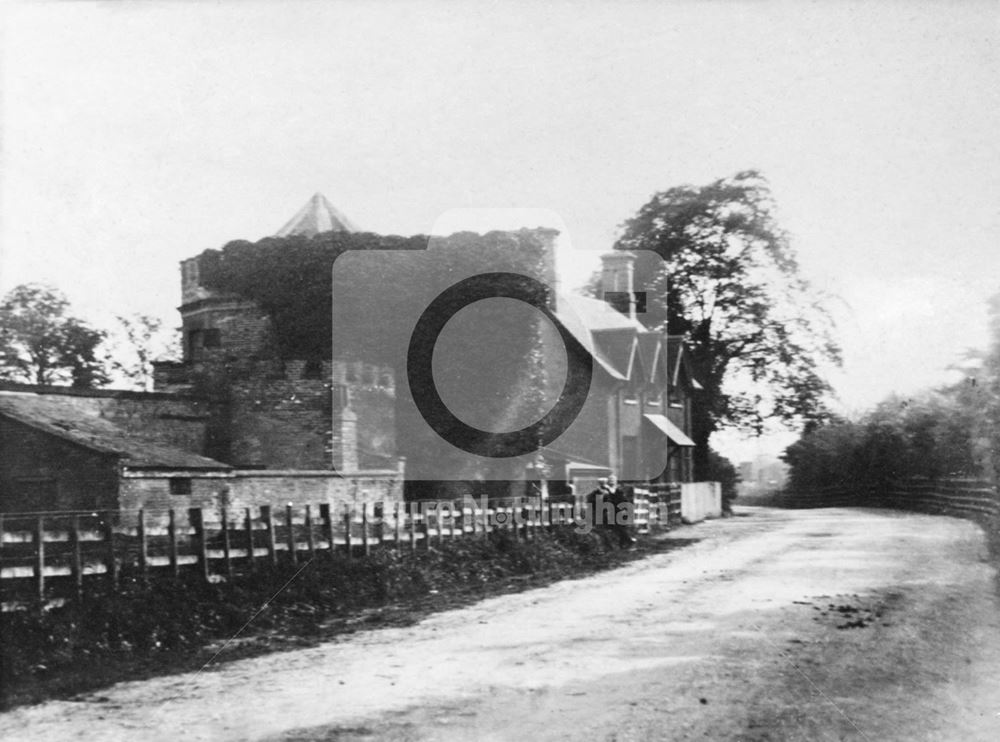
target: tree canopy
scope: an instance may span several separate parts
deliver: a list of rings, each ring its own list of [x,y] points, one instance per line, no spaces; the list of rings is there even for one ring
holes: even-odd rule
[[[63,294],[54,288],[35,284],[23,284],[12,289],[0,304],[0,377],[9,380],[42,385],[67,383],[79,388],[93,388],[108,382],[106,360],[97,354],[106,335],[69,314],[69,302]]]
[[[879,496],[894,481],[915,477],[934,479],[951,477],[995,479],[1000,469],[1000,293],[990,300],[990,323],[991,345],[987,351],[969,350],[962,362],[953,367],[963,377],[955,383],[905,396],[891,395],[856,420],[833,420],[806,433],[786,450],[784,458],[790,466],[790,484],[793,492],[814,490],[823,487],[850,487]]]
[[[660,257],[640,253],[636,265],[636,290],[647,292],[647,312],[639,317],[647,326],[686,336],[698,381],[704,386],[694,404],[693,436],[698,446],[696,453],[697,476],[703,476],[707,466],[707,445],[710,434],[724,425],[761,429],[766,419],[808,424],[827,417],[826,399],[831,389],[823,377],[823,366],[840,364],[840,349],[834,338],[831,318],[801,274],[789,237],[777,222],[775,205],[768,183],[760,173],[750,170],[701,186],[678,186],[656,194],[627,222],[615,249],[651,251]]]
[[[131,315],[116,315],[117,326],[110,335],[109,344],[111,348],[109,355],[110,364],[115,373],[139,390],[151,391],[153,386],[153,362],[160,359],[175,358],[181,356],[179,334],[177,330],[165,328],[161,319],[146,314],[136,313]]]

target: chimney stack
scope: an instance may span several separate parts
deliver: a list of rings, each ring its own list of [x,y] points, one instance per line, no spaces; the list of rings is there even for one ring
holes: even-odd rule
[[[615,251],[601,256],[602,264],[602,276],[601,287],[604,300],[615,309],[632,319],[636,319],[636,297],[634,289],[634,267],[635,257],[632,253],[623,251]]]

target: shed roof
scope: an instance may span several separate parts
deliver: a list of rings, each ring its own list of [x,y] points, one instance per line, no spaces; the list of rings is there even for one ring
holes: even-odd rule
[[[73,404],[73,398],[24,392],[0,391],[0,415],[47,434],[58,437],[97,452],[119,457],[126,466],[133,468],[204,469],[216,470],[231,469],[229,465],[212,459],[158,443],[120,428],[108,420]]]

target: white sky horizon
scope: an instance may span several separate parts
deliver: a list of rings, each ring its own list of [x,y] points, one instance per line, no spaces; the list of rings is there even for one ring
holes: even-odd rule
[[[846,365],[832,377],[845,411],[862,411],[892,392],[907,394],[949,381],[948,366],[987,342],[986,299],[1000,290],[1000,5],[994,2],[826,3],[500,3],[470,7],[444,1],[409,3],[12,3],[0,10],[0,292],[24,282],[50,283],[64,291],[84,317],[105,325],[112,314],[147,313],[179,325],[179,261],[234,239],[255,240],[274,233],[317,190],[364,229],[389,234],[426,234],[449,209],[518,207],[555,213],[574,250],[559,252],[564,267],[573,255],[585,256],[568,281],[582,283],[617,236],[619,228],[654,192],[758,169],[768,178],[806,278],[834,300]],[[752,458],[760,443],[733,443],[734,458]]]

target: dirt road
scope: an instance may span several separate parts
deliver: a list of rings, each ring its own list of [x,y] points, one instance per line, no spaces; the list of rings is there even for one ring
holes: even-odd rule
[[[588,578],[488,600],[465,609],[439,614],[408,628],[371,631],[313,648],[225,664],[203,672],[122,685],[70,702],[52,702],[0,715],[0,738],[10,740],[415,740],[956,740],[1000,741],[1000,603],[982,535],[974,525],[949,518],[859,510],[781,511],[747,508],[738,517],[684,528],[669,535],[702,538],[696,545]]]

